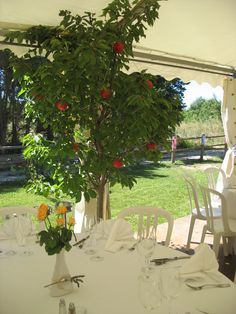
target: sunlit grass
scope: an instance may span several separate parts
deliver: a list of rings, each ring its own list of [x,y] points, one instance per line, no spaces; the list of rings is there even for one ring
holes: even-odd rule
[[[0,207],[18,206],[22,205],[27,206],[37,206],[42,203],[45,202],[51,204],[56,200],[52,198],[46,198],[42,196],[27,192],[25,186],[24,188],[24,183],[20,182],[18,183],[11,183],[1,184],[0,187]]]
[[[167,162],[160,166],[141,166],[131,171],[136,175],[137,183],[132,190],[125,188],[122,189],[119,185],[117,185],[111,189],[111,200],[112,216],[115,217],[123,208],[140,205],[147,205],[154,206],[165,209],[173,214],[175,218],[182,217],[189,214],[189,202],[186,187],[182,177],[183,166],[179,161],[175,166]],[[191,174],[199,181],[204,181],[205,177],[203,171],[191,168]]]
[[[174,165],[169,162],[163,162],[158,165],[149,164],[136,166],[128,171],[130,174],[134,174],[138,183],[130,190],[127,188],[123,188],[118,184],[112,187],[110,193],[110,201],[112,213],[112,217],[116,217],[119,212],[124,208],[132,206],[145,205],[156,206],[165,209],[173,214],[174,218],[182,217],[189,214],[189,204],[187,192],[182,176],[182,171],[187,169],[198,181],[203,182],[205,177],[202,169],[199,169],[199,164],[195,161],[190,161],[185,165],[183,162],[179,161]],[[42,196],[35,195],[31,193],[27,193],[25,188],[20,184],[6,184],[4,185],[0,185],[0,207],[15,206],[23,205],[36,206],[43,202],[50,204],[56,203],[56,199],[52,198],[48,199]],[[221,160],[216,160],[215,163],[220,165]]]

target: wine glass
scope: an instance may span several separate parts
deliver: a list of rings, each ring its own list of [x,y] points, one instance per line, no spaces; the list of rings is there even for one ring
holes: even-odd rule
[[[90,255],[92,255],[90,259],[93,261],[99,261],[103,260],[103,258],[99,252],[99,240],[101,236],[98,232],[98,225],[100,221],[100,219],[93,219],[89,221],[87,226],[86,227],[85,231],[88,232],[89,238],[86,242],[85,249],[85,254]]]
[[[5,215],[3,218],[3,226],[2,230],[9,240],[8,241],[9,247],[4,253],[4,255],[9,256],[13,256],[17,254],[16,248],[15,233],[15,221],[16,217],[14,215],[10,216],[11,215]]]
[[[140,301],[145,309],[149,312],[153,311],[154,310],[159,307],[161,299],[161,296],[159,288],[158,282],[154,277],[149,274],[145,273],[141,273],[141,274],[138,278],[138,294]]]
[[[179,294],[181,286],[181,279],[179,273],[180,266],[169,265],[165,265],[160,268],[160,287],[161,293],[163,297],[166,301],[168,306],[168,314],[175,314],[175,312],[173,306],[173,302],[174,300]]]
[[[145,233],[141,233],[141,234],[138,238],[137,251],[141,259],[142,263],[144,263],[144,267],[142,267],[142,271],[146,272],[147,271],[151,271],[153,270],[153,266],[150,265],[150,259],[154,252],[156,244],[156,235],[155,230],[152,229],[146,237]]]
[[[15,215],[17,219],[15,229],[16,237],[18,245],[22,248],[20,254],[22,256],[29,256],[33,254],[33,251],[28,248],[29,242],[29,237],[32,233],[33,229],[33,225],[31,217],[27,213],[23,213],[19,215]]]

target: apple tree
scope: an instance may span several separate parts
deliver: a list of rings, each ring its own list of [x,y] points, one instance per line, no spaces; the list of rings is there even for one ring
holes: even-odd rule
[[[6,41],[17,41],[31,46],[25,55],[13,61],[16,77],[21,80],[22,91],[27,99],[26,110],[27,116],[34,120],[39,120],[46,129],[50,128],[53,134],[53,139],[48,139],[44,133],[36,134],[32,132],[24,138],[24,154],[29,163],[31,174],[30,186],[35,192],[44,194],[55,193],[58,197],[61,193],[69,195],[77,201],[81,199],[81,192],[87,201],[91,198],[97,197],[97,212],[99,217],[107,218],[111,215],[103,207],[104,188],[107,183],[112,184],[118,183],[131,188],[135,182],[135,178],[126,174],[125,168],[143,159],[157,161],[161,159],[160,148],[166,147],[167,141],[173,133],[176,125],[180,122],[182,106],[179,92],[167,93],[162,81],[145,71],[129,73],[129,58],[133,56],[132,44],[145,36],[146,25],[151,26],[158,17],[159,3],[153,0],[140,1],[114,0],[104,10],[100,18],[89,12],[73,16],[68,10],[60,11],[61,21],[56,27],[40,26],[32,27],[23,32],[13,32],[7,36]]]

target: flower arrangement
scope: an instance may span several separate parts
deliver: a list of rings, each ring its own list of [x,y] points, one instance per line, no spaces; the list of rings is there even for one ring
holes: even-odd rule
[[[76,239],[73,229],[74,224],[75,226],[75,219],[71,215],[67,217],[68,211],[67,207],[62,204],[64,203],[60,203],[53,211],[47,204],[41,204],[38,209],[37,217],[40,222],[44,221],[45,225],[45,230],[43,230],[38,233],[39,237],[39,242],[41,246],[45,245],[45,249],[48,255],[58,254],[63,248],[68,252],[72,247],[71,242],[73,234]]]

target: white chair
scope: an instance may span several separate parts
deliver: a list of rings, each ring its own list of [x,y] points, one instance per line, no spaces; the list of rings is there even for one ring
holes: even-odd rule
[[[217,187],[219,181],[221,181],[221,186],[223,187],[226,180],[226,175],[224,171],[220,168],[216,166],[210,166],[204,169],[204,173],[206,174],[207,180],[208,188],[216,190],[218,190]]]
[[[166,210],[151,206],[139,206],[135,207],[132,207],[124,209],[118,214],[117,218],[120,218],[133,217],[131,218],[137,220],[137,235],[139,236],[143,235],[144,232],[147,238],[153,228],[156,232],[158,223],[158,219],[162,217],[166,219],[168,224],[165,241],[165,246],[168,246],[170,244],[170,240],[173,228],[174,220],[172,215],[168,212]]]
[[[217,257],[218,256],[220,241],[222,236],[224,243],[225,247],[227,244],[225,241],[228,238],[228,245],[229,252],[232,248],[231,242],[232,238],[236,237],[236,219],[229,219],[227,212],[227,203],[225,198],[223,194],[213,189],[208,188],[201,185],[201,190],[203,194],[204,203],[206,212],[206,224],[203,229],[203,232],[201,242],[203,244],[207,230],[213,234],[213,249]],[[212,200],[216,195],[220,201],[220,208],[221,206],[220,216],[215,217],[214,213],[214,209],[212,204]],[[225,252],[227,250],[224,248]]]
[[[187,245],[186,246],[189,250],[192,237],[194,227],[196,219],[202,220],[206,221],[206,212],[204,207],[201,207],[199,199],[198,186],[195,180],[191,176],[187,176],[183,175],[185,181],[188,193],[190,206],[191,214],[190,224],[189,229],[187,241]],[[220,216],[220,209],[218,208],[214,208],[214,215],[215,217]]]

